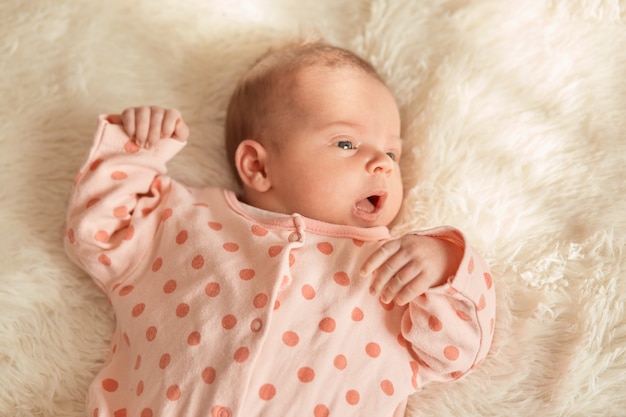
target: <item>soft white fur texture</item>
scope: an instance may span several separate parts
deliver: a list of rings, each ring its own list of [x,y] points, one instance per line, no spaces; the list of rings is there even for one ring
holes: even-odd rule
[[[130,105],[155,104],[180,108],[192,128],[190,143],[170,164],[171,175],[190,184],[232,185],[222,143],[222,127],[227,99],[238,76],[267,47],[298,36],[320,33],[327,41],[349,48],[371,60],[388,81],[400,105],[404,117],[406,201],[397,230],[448,224],[461,228],[492,265],[499,301],[494,345],[487,360],[472,375],[452,384],[429,386],[411,398],[408,416],[626,416],[626,2],[622,0],[253,0],[39,1],[3,0],[0,7],[0,416],[83,416],[85,389],[105,357],[113,319],[105,297],[85,274],[66,259],[62,246],[64,214],[72,180],[90,145],[98,113],[118,112]]]

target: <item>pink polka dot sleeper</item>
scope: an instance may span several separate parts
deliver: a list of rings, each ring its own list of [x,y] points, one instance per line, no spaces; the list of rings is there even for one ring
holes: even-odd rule
[[[165,163],[184,146],[176,140],[164,140],[149,150],[134,147],[120,127],[109,123],[102,116],[89,157],[76,179],[68,211],[66,250],[71,259],[87,271],[109,297],[117,319],[110,355],[88,391],[88,412],[94,416],[326,416],[403,416],[407,397],[431,381],[453,381],[473,369],[487,354],[493,334],[495,303],[493,283],[485,263],[454,228],[440,228],[421,233],[451,239],[466,251],[456,276],[405,306],[385,305],[368,292],[372,277],[361,277],[358,271],[366,257],[391,237],[386,227],[365,229],[324,223],[299,216],[271,213],[240,203],[233,192],[213,188],[193,189],[165,177]]]

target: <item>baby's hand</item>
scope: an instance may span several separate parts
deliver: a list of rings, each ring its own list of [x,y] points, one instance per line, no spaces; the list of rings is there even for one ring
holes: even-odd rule
[[[412,234],[408,234],[400,238],[387,242],[371,255],[362,266],[361,271],[363,275],[374,273],[374,280],[369,291],[374,295],[381,294],[381,302],[388,303],[393,301],[398,305],[404,305],[424,293],[428,289],[445,283],[447,279],[455,274],[463,255],[463,250],[457,246],[447,241],[431,237]]]
[[[158,107],[140,106],[142,107],[128,108],[122,112],[121,117],[117,117],[113,122],[121,123],[129,136],[134,139],[138,146],[148,148],[157,143],[160,139],[169,138],[174,138],[182,141],[186,141],[189,135],[189,128],[182,118],[180,111],[176,109],[166,109]]]

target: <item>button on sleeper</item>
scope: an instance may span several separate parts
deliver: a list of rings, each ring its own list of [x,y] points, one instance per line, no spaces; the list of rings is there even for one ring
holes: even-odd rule
[[[290,234],[288,239],[290,243],[291,242],[296,242],[301,240],[301,234],[298,232],[294,232]]]
[[[211,413],[212,417],[231,417],[231,412],[229,408],[221,406],[215,406],[211,409]]]
[[[252,332],[258,332],[262,329],[263,325],[263,323],[261,319],[257,318],[251,321],[250,328]]]

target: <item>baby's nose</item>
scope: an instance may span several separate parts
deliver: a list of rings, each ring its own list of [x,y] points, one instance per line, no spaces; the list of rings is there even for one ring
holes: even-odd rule
[[[380,174],[389,175],[393,170],[394,163],[392,159],[384,152],[376,150],[373,153],[372,157],[368,160],[367,165],[367,169],[369,173],[376,174]]]

